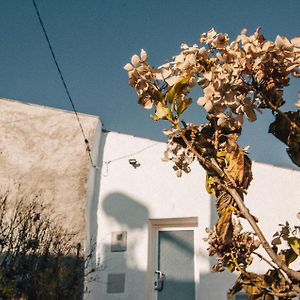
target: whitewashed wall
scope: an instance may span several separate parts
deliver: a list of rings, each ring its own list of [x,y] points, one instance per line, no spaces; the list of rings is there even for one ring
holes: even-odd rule
[[[226,293],[233,283],[236,275],[225,272],[219,274],[209,272],[213,260],[207,256],[206,250],[207,246],[203,239],[206,235],[205,228],[213,225],[216,219],[213,200],[205,191],[205,172],[195,163],[190,174],[178,179],[172,169],[172,164],[160,161],[162,156],[165,145],[159,142],[117,133],[102,133],[98,149],[100,169],[92,172],[93,182],[99,185],[99,191],[90,193],[90,213],[94,224],[89,236],[96,238],[95,264],[96,276],[91,282],[86,284],[86,299],[115,300],[119,299],[134,300],[149,300],[151,285],[148,265],[149,244],[149,219],[198,217],[198,228],[196,232],[197,264],[196,282],[197,286],[197,299],[205,300],[226,299]],[[289,220],[295,224],[300,223],[295,214],[300,211],[299,202],[299,192],[300,172],[294,171],[265,164],[254,163],[253,169],[254,177],[246,200],[253,214],[258,217],[267,237],[271,237],[277,224]],[[125,273],[125,286],[124,293],[107,293],[107,278],[110,273]],[[127,231],[127,252],[111,252],[111,232]],[[131,158],[136,159],[140,166],[135,168],[128,163]],[[253,266],[258,270],[263,271],[264,267],[260,262]],[[93,184],[90,189],[98,188]]]

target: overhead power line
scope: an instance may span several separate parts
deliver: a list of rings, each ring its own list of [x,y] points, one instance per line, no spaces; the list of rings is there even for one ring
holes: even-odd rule
[[[86,136],[82,125],[78,114],[68,88],[65,80],[62,73],[55,55],[53,48],[51,44],[47,33],[40,14],[35,0],[32,0],[33,5],[41,26],[50,51],[54,62],[58,72],[64,88],[71,105],[74,112],[80,128],[84,141],[86,145],[86,150],[88,153],[91,164],[95,169],[96,167],[93,162],[93,160],[91,154],[91,149],[89,143],[89,142]]]

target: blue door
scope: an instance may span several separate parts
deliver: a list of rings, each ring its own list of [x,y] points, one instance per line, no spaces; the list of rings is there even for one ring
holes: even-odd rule
[[[194,230],[158,230],[158,249],[157,266],[155,287],[157,294],[157,300],[195,300],[194,250]]]

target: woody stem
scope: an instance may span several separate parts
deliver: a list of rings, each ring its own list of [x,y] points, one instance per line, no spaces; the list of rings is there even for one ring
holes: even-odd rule
[[[298,281],[300,281],[300,272],[295,271],[291,269],[281,260],[278,257],[269,244],[254,218],[250,213],[244,202],[239,194],[236,189],[226,185],[224,187],[233,198],[238,206],[241,213],[247,220],[251,226],[255,233],[259,239],[263,247],[274,263],[288,275],[288,277],[296,279]],[[224,179],[228,182],[232,181],[223,171],[220,167],[214,164],[209,160],[200,155],[197,150],[193,147],[184,134],[184,129],[177,126],[181,137],[188,148],[197,158],[200,163],[213,171],[220,177]]]

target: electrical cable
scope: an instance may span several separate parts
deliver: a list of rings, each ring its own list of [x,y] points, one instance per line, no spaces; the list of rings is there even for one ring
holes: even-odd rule
[[[35,0],[32,0],[33,5],[41,26],[50,51],[54,62],[58,72],[66,93],[76,117],[86,146],[86,150],[88,153],[91,164],[95,169],[96,167],[93,162],[93,160],[91,154],[91,150],[88,139],[87,139],[83,128],[78,114],[68,88],[65,80],[62,73],[55,55],[53,48],[51,44],[47,33],[40,14],[36,3]]]
[[[126,158],[131,157],[134,155],[140,154],[141,153],[157,145],[161,144],[161,142],[156,142],[152,144],[143,148],[137,151],[120,156],[107,161],[103,161],[103,163],[105,166],[105,173],[103,172],[102,171],[102,175],[106,177],[108,176],[108,170],[109,164],[110,164],[117,161],[122,160]]]

